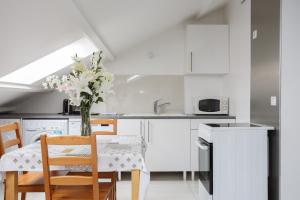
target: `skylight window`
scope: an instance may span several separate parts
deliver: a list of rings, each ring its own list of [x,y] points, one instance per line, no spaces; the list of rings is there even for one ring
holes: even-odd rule
[[[4,83],[0,83],[0,88],[6,88],[19,89],[23,89],[28,90],[33,89],[29,86],[16,84]]]
[[[24,84],[28,85],[33,83],[58,71],[68,66],[73,63],[71,57],[77,53],[79,57],[86,57],[92,54],[93,52],[98,51],[97,47],[87,38],[84,37],[52,53],[29,64],[15,71],[0,78],[0,82],[6,82],[11,83]]]

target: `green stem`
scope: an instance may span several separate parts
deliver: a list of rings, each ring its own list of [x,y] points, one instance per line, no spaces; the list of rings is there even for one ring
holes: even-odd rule
[[[87,136],[91,135],[91,131],[90,118],[90,110],[91,106],[90,105],[86,105],[82,103],[81,104],[81,118],[82,122],[81,129],[81,135],[83,136]]]

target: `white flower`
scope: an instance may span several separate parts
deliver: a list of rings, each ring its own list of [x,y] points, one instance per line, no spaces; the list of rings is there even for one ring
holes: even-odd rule
[[[76,72],[83,72],[87,70],[86,66],[81,63],[75,63],[73,66],[73,70]]]
[[[68,76],[64,75],[62,77],[62,82],[64,82],[64,83],[68,81]]]
[[[92,105],[93,103],[98,101],[100,98],[104,99],[106,94],[112,93],[112,89],[113,85],[112,83],[114,78],[112,73],[109,72],[102,68],[101,59],[102,61],[102,54],[98,52],[93,54],[92,59],[91,67],[89,68],[85,66],[76,54],[73,58],[74,62],[73,69],[73,73],[65,75],[60,78],[55,75],[50,76],[46,78],[46,82],[42,84],[45,89],[51,88],[52,89],[56,89],[61,92],[64,92],[68,97],[72,105],[78,106],[82,103],[88,104]]]
[[[44,89],[48,89],[48,83],[47,82],[43,82],[42,85]]]

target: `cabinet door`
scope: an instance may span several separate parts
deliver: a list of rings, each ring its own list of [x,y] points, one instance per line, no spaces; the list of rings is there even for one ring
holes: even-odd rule
[[[0,125],[3,125],[11,123],[18,122],[20,123],[20,119],[0,119]]]
[[[69,133],[67,134],[72,135],[76,135],[80,136],[81,134],[81,119],[69,119]]]
[[[186,33],[186,61],[188,68],[188,73],[205,74],[224,74],[229,72],[229,40],[228,25],[188,25]]]
[[[150,171],[185,171],[189,170],[189,153],[190,149],[189,120],[181,119],[153,119],[149,120],[146,120],[146,137],[145,139],[148,144],[146,154],[146,164]]]
[[[139,135],[144,136],[145,127],[144,126],[144,120],[142,119],[118,119],[117,127],[117,131],[118,135]]]

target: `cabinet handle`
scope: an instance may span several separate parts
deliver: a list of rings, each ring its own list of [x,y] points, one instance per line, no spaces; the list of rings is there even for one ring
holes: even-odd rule
[[[142,121],[140,121],[140,134],[142,137]]]
[[[141,123],[143,123],[143,132],[144,138],[146,141],[146,128],[145,121]]]
[[[193,52],[191,50],[190,54],[190,58],[191,68],[191,72],[193,72]]]
[[[142,137],[144,141],[145,138],[145,129],[143,125],[143,121],[141,119],[140,124],[140,134]]]
[[[150,143],[150,123],[148,119],[148,128],[147,126],[148,132],[148,143]]]

